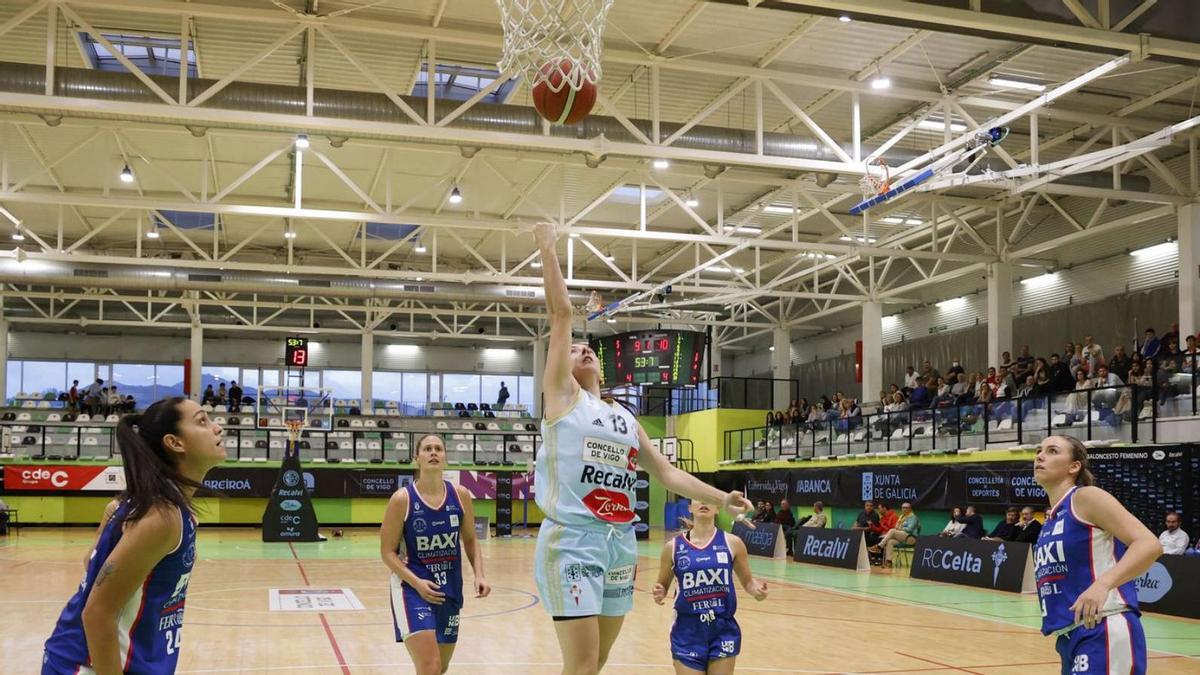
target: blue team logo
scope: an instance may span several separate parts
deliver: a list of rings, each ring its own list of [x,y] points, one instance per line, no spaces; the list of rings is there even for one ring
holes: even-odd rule
[[[414,532],[418,534],[424,533],[428,528],[428,523],[422,518],[415,518],[412,522],[411,526]]]
[[[283,484],[292,489],[301,483],[301,477],[298,471],[288,469],[290,470],[285,471],[282,478]]]
[[[691,558],[685,555],[685,556],[679,558],[676,564],[677,568],[681,571],[685,571],[689,569],[691,565]]]
[[[871,500],[873,497],[873,472],[865,471],[862,475],[861,496],[862,500]]]
[[[195,542],[193,541],[183,555],[182,562],[185,568],[191,568],[194,564],[196,555]]]
[[[1004,544],[1000,544],[997,549],[992,555],[991,558],[994,564],[993,579],[993,586],[995,586],[997,582],[1000,569],[1003,563],[1006,561],[1008,557],[1005,551]]]

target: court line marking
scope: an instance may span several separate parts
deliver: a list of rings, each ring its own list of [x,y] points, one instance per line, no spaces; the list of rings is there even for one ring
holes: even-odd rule
[[[461,661],[456,660],[452,664],[449,672],[456,672],[458,666],[503,667],[542,667],[561,668],[563,662],[472,661]],[[757,667],[744,667],[738,664],[737,671],[742,672],[788,673],[804,675],[868,675],[857,671],[820,670],[787,668]],[[674,671],[674,665],[661,663],[619,663],[607,662],[605,668],[632,668],[641,669],[652,668],[662,670]],[[254,671],[276,671],[305,670],[330,668],[332,664],[304,664],[306,665],[276,666],[255,668]],[[371,668],[405,666],[411,667],[411,662],[376,662],[372,663],[351,663],[346,666],[358,668]],[[176,673],[221,673],[244,672],[244,668],[231,668],[179,670]]]
[[[338,663],[341,667],[342,675],[351,675],[351,672],[346,663],[337,641],[323,612],[317,614],[320,620]],[[297,554],[292,542],[288,542],[289,548],[306,586],[311,586],[303,565]]]
[[[895,651],[896,654],[904,657],[919,661],[936,665],[946,669],[951,669],[959,672],[968,673],[972,675],[983,675],[985,674],[962,667],[955,666],[930,659],[909,654],[903,652]]]

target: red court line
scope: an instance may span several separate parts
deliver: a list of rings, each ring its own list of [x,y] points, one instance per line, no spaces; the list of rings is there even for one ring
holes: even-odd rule
[[[917,660],[933,664],[943,668],[971,674],[974,675],[983,675],[985,674],[974,671],[929,659],[897,651],[896,654]]]
[[[346,662],[335,637],[323,613],[318,613],[319,617],[332,649],[340,667],[343,675],[351,675],[351,672]],[[289,541],[289,548],[304,582],[307,587],[311,585],[303,565],[297,554],[293,544]]]

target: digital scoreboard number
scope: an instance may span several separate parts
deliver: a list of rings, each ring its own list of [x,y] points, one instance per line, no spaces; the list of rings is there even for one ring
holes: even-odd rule
[[[683,331],[652,331],[620,334],[593,339],[590,345],[600,361],[602,379],[605,386],[652,384],[667,386],[681,386],[698,384],[706,337],[703,333]]]
[[[308,339],[303,337],[289,337],[286,339],[285,356],[285,364],[290,367],[301,368],[308,367],[309,362]]]

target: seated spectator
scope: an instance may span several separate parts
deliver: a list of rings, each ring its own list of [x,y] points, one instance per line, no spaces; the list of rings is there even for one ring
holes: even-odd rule
[[[1075,378],[1068,365],[1060,358],[1058,354],[1052,354],[1050,358],[1050,379],[1052,388],[1055,393],[1061,393],[1073,390],[1075,385]]]
[[[1090,375],[1094,375],[1100,366],[1106,364],[1101,347],[1098,345],[1093,345],[1091,348],[1085,347],[1084,351],[1086,366]]]
[[[883,568],[891,568],[894,548],[900,543],[915,544],[916,538],[920,531],[920,520],[913,511],[910,503],[904,502],[901,507],[901,513],[893,526],[884,533],[880,543],[870,549],[875,553],[883,552]]]
[[[929,387],[936,387],[935,381],[932,378],[924,380],[918,380],[917,385],[911,392],[909,400],[909,407],[912,409],[925,409],[929,407],[932,401],[932,395]]]
[[[977,514],[974,506],[967,506],[964,514],[960,517],[959,521],[965,525],[960,536],[973,539],[981,539],[984,534],[984,527],[982,517]]]
[[[1147,328],[1144,334],[1144,338],[1140,350],[1139,350],[1144,359],[1153,359],[1158,353],[1161,346],[1160,342],[1153,328]]]
[[[1186,338],[1186,347],[1181,354],[1181,363],[1180,372],[1190,374],[1200,372],[1200,349],[1197,348],[1197,337],[1189,334]]]
[[[1017,384],[1009,368],[1005,366],[1001,366],[997,375],[997,383],[993,391],[994,396],[999,399],[1010,398],[1014,396],[1017,389]]]
[[[1085,355],[1083,354],[1082,345],[1080,344],[1073,347],[1072,354],[1068,363],[1073,379],[1078,371],[1085,369],[1086,365]]]
[[[1014,541],[1022,543],[1036,544],[1042,525],[1034,516],[1034,511],[1032,507],[1027,506],[1021,509],[1019,520],[1015,527],[1016,531],[1016,535]]]
[[[878,543],[878,535],[872,531],[872,528],[878,526],[880,521],[880,516],[875,510],[874,502],[870,501],[865,501],[863,510],[857,517],[854,526],[850,529],[863,531],[868,546],[872,546]]]
[[[127,395],[123,402],[123,412],[128,414],[129,413],[133,413],[136,409],[136,402],[135,398],[131,395]]]
[[[824,428],[824,410],[823,403],[818,402],[811,407],[806,422],[806,426],[812,430],[816,430]]]
[[[1031,374],[1025,376],[1023,384],[1017,389],[1016,396],[1022,398],[1028,397],[1032,395],[1036,383],[1034,376]]]
[[[769,427],[776,426],[776,420],[774,412],[768,411],[765,418],[765,425]]]
[[[952,365],[947,370],[945,379],[947,383],[952,385],[963,379],[965,374],[964,368],[962,367],[959,359],[956,357],[952,359]]]
[[[915,372],[913,366],[906,366],[904,378],[904,386],[903,390],[907,393],[917,386],[918,376]]]
[[[1015,540],[1017,532],[1016,525],[1020,511],[1015,507],[1009,507],[1006,511],[1004,519],[997,524],[987,536],[983,537],[984,540],[995,541],[1011,541]]]
[[[212,405],[215,400],[215,393],[212,385],[210,383],[206,388],[202,396],[202,400],[201,401],[202,405]]]
[[[1075,384],[1073,392],[1067,398],[1064,412],[1071,414],[1075,414],[1084,413],[1088,408],[1088,399],[1086,391],[1092,388],[1092,384],[1090,379],[1088,379],[1086,371],[1081,368],[1075,371]]]
[[[107,401],[107,410],[109,414],[120,412],[123,401],[123,399],[118,392],[118,388],[116,384],[113,384],[109,389]]]
[[[965,376],[959,378],[950,388],[950,394],[955,403],[961,403],[964,396],[969,392],[973,393],[976,377],[972,372],[969,377]]]
[[[216,404],[225,404],[228,400],[228,392],[226,386],[226,384],[222,382],[219,386],[219,388],[216,394],[215,401]]]
[[[1017,357],[1015,367],[1015,375],[1019,380],[1023,380],[1026,376],[1034,374],[1035,360],[1031,354],[1029,345],[1023,345],[1019,356]]]
[[[841,404],[841,411],[839,412],[838,429],[842,431],[850,431],[858,427],[861,422],[861,410],[852,399],[844,398]]]
[[[1189,535],[1180,528],[1181,518],[1177,512],[1167,512],[1166,519],[1166,529],[1160,534],[1159,541],[1162,546],[1164,555],[1180,555],[1184,554],[1190,543]]]
[[[877,502],[875,511],[879,515],[879,519],[878,523],[870,526],[870,530],[881,540],[885,533],[896,527],[898,520],[898,513],[888,507],[882,502]]]
[[[1093,379],[1093,384],[1095,388],[1116,387],[1124,386],[1123,380],[1114,374],[1110,372],[1107,366],[1101,365],[1097,367],[1096,375]]]
[[[1121,390],[1119,397],[1113,408],[1113,414],[1119,419],[1129,420],[1133,402],[1133,393],[1129,387]],[[1142,363],[1133,363],[1128,374],[1128,384],[1140,387],[1150,387],[1151,378],[1143,373]],[[1139,405],[1145,394],[1139,393],[1138,399]]]
[[[997,370],[994,366],[987,369],[987,375],[983,382],[994,393],[999,385],[999,378],[997,374]]]
[[[1054,388],[1052,383],[1049,378],[1049,373],[1048,369],[1038,371],[1032,388],[1029,393],[1030,396],[1039,397],[1047,397],[1054,393]]]
[[[769,523],[776,522],[776,518],[777,514],[773,502],[769,501],[765,501],[764,519],[760,522]]]
[[[1180,338],[1179,325],[1176,321],[1170,325],[1170,329],[1160,337],[1160,344],[1164,345],[1171,340],[1174,340],[1178,344]]]
[[[813,504],[813,514],[804,521],[801,526],[806,527],[825,528],[827,521],[827,517],[824,511],[823,502],[818,501]]]
[[[1000,368],[1007,370],[1012,370],[1015,366],[1015,362],[1011,356],[1011,353],[1007,351],[1003,351],[1001,359]]]
[[[757,510],[753,517],[751,518],[752,522],[763,522],[766,517],[766,502],[761,500],[757,502]]]
[[[238,412],[240,408],[242,400],[244,394],[243,390],[236,381],[232,381],[229,390],[229,401],[228,403],[230,412]]]
[[[1123,346],[1119,345],[1114,350],[1113,354],[1107,364],[1110,372],[1114,374],[1123,381],[1127,381],[1131,364],[1131,359],[1126,353]]]
[[[939,378],[936,384],[935,395],[933,401],[933,407],[947,407],[953,405],[957,397],[952,394],[950,385],[946,383],[945,378]]]
[[[966,527],[965,523],[960,522],[962,515],[962,510],[958,507],[953,507],[950,520],[939,534],[940,537],[958,537]]]
[[[779,510],[774,521],[781,526],[781,533],[786,544],[787,553],[791,556],[793,547],[793,533],[797,526],[794,515],[791,510],[790,503],[785,499],[780,502]]]

